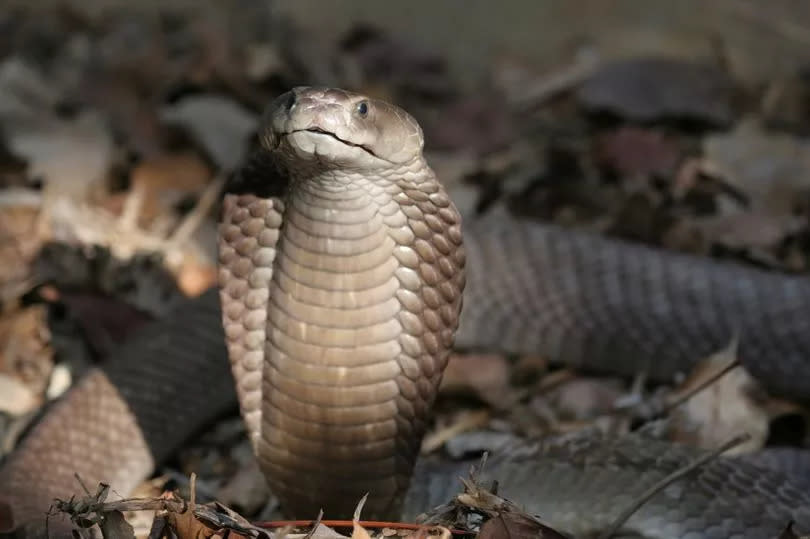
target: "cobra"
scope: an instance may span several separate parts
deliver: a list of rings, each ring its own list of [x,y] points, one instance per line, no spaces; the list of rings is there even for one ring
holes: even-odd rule
[[[805,400],[810,394],[810,318],[803,315],[810,300],[808,280],[662,251],[512,217],[501,208],[464,223],[463,244],[459,216],[422,156],[423,134],[414,120],[398,107],[343,90],[300,87],[274,101],[263,123],[262,148],[225,195],[220,235],[220,287],[185,303],[140,333],[80,381],[39,422],[0,469],[0,531],[28,523],[39,527],[53,497],[67,498],[79,490],[75,474],[89,484],[105,480],[119,493],[129,493],[196,430],[239,401],[249,437],[264,472],[289,513],[311,518],[321,506],[331,517],[350,513],[362,493],[370,492],[367,516],[413,514],[457,489],[455,475],[417,466],[409,495],[405,494],[426,420],[450,348],[456,346],[544,356],[585,369],[631,375],[642,370],[655,379],[667,379],[739,334],[742,362],[770,392]],[[633,497],[696,454],[686,447],[632,438],[555,452],[531,451],[492,462],[491,472],[512,497],[564,530],[586,533],[609,524]],[[627,530],[644,537],[774,537],[789,520],[810,524],[810,496],[786,475],[744,461],[720,459],[659,494],[629,521]]]

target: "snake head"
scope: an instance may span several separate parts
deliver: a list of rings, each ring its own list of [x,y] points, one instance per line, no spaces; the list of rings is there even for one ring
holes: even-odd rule
[[[263,145],[283,165],[318,167],[326,170],[337,167],[364,170],[391,169],[392,165],[401,166],[421,159],[424,138],[418,123],[405,111],[386,102],[338,89],[311,87],[297,87],[275,99],[268,111],[262,138]]]

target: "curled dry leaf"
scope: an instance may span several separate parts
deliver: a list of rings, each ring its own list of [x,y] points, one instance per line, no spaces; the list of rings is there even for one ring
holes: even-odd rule
[[[515,537],[522,539],[526,538],[565,539],[563,535],[551,527],[543,523],[537,518],[525,512],[512,502],[495,494],[478,483],[477,475],[485,464],[485,459],[480,468],[472,471],[470,479],[462,479],[464,486],[464,492],[456,497],[456,502],[470,510],[482,513],[491,518],[481,526],[479,533],[479,538],[483,536],[488,539],[511,539]]]
[[[764,445],[768,432],[769,417],[754,379],[742,366],[738,366],[690,397],[682,404],[673,410],[671,416],[671,433],[675,440],[690,445],[708,448],[715,447],[724,441],[742,432],[749,434],[751,438],[729,451],[733,454],[746,453],[760,448]],[[684,393],[689,393],[721,369],[725,368],[737,358],[737,342],[732,342],[728,347],[703,360],[693,371],[690,376],[670,398],[674,400]]]

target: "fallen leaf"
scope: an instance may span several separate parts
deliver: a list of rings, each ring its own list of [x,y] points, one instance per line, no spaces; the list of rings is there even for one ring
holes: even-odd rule
[[[738,366],[695,394],[671,412],[671,433],[675,441],[704,448],[713,448],[742,432],[750,435],[749,440],[733,448],[728,454],[740,454],[762,448],[768,435],[769,416],[762,401],[762,393],[753,377],[742,366]],[[683,394],[689,394],[736,360],[737,356],[736,340],[726,348],[710,356],[698,364],[687,379],[669,398],[673,401],[679,400]]]
[[[9,376],[5,374],[0,374],[0,411],[7,413],[13,416],[19,416],[34,411],[40,405],[41,401],[33,391],[20,380]]]
[[[744,121],[732,132],[708,136],[703,141],[704,156],[720,171],[726,181],[742,191],[749,197],[751,210],[759,210],[776,215],[792,215],[801,194],[810,190],[810,142],[787,135],[762,131],[754,120]]]
[[[577,377],[557,386],[544,395],[561,420],[565,421],[572,420],[583,420],[592,419],[598,416],[609,413],[613,410],[618,399],[626,393],[621,380],[587,378]]]
[[[42,402],[53,366],[53,353],[47,315],[47,308],[43,305],[33,305],[26,308],[9,312],[0,317],[0,384],[3,388],[0,392],[0,408],[16,415],[31,411]]]
[[[0,266],[0,288],[13,288],[31,275],[29,265],[34,258],[41,245],[44,238],[38,233],[38,221],[40,213],[38,204],[16,204],[13,200],[9,200],[8,204],[0,203],[0,258],[3,262]],[[10,292],[3,294],[3,300],[13,299]]]
[[[440,393],[472,393],[485,402],[496,406],[502,405],[510,392],[510,385],[509,381],[510,371],[508,362],[503,356],[495,354],[470,354],[464,355],[452,354],[446,367],[440,387]]]
[[[249,140],[258,125],[258,117],[228,97],[216,95],[198,95],[187,97],[170,106],[165,107],[161,112],[161,116],[165,123],[179,125],[185,127],[219,167],[225,171],[235,170],[243,161],[247,154]]]
[[[683,150],[673,138],[665,135],[662,131],[636,127],[624,127],[596,137],[594,150],[596,163],[611,173],[621,177],[635,177],[648,178],[656,176],[666,177],[674,174],[681,158]]]
[[[763,119],[767,127],[787,131],[793,134],[804,136],[808,135],[807,119],[810,115],[810,78],[806,72],[776,79],[769,84],[762,101],[762,109]]]
[[[104,518],[100,524],[102,535],[105,539],[135,539],[135,535],[133,527],[128,523],[120,511],[110,511],[104,514]]]
[[[486,426],[489,421],[491,413],[487,410],[471,411],[462,411],[454,416],[454,420],[446,425],[438,427],[425,435],[421,445],[421,452],[424,454],[430,453],[436,450],[459,434]]]
[[[170,208],[185,198],[198,194],[205,189],[211,177],[211,170],[198,156],[192,153],[175,153],[159,155],[140,162],[131,173],[131,179],[132,189],[142,190],[144,198],[142,205],[145,211],[145,219],[149,220],[155,216],[163,214]]]
[[[577,93],[578,99],[588,109],[605,110],[632,121],[647,122],[661,120],[684,119],[717,126],[725,126],[731,123],[733,116],[732,100],[735,90],[734,82],[722,71],[714,66],[693,63],[672,58],[648,57],[625,60],[607,64],[596,72],[584,82]]]
[[[28,176],[44,180],[48,194],[85,199],[98,187],[102,185],[113,160],[113,141],[101,115],[92,111],[86,111],[69,120],[60,119],[44,113],[33,115],[19,115],[11,117],[0,117],[8,146],[15,154],[28,160]]]
[[[476,539],[566,539],[563,535],[549,527],[526,515],[518,513],[508,512],[504,512],[486,521],[481,527]]]

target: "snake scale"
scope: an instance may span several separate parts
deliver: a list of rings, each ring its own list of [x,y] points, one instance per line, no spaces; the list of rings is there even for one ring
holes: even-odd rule
[[[249,436],[265,476],[289,513],[311,518],[322,504],[332,517],[350,512],[363,492],[371,491],[367,516],[411,515],[450,495],[451,475],[420,461],[410,479],[419,444],[447,355],[454,344],[460,348],[536,354],[590,370],[631,374],[641,371],[663,380],[739,335],[742,362],[769,391],[802,400],[810,394],[810,331],[803,310],[810,300],[808,280],[669,252],[514,218],[500,207],[464,224],[463,243],[459,216],[422,156],[422,130],[407,113],[389,104],[337,89],[296,88],[271,104],[261,134],[263,148],[226,192],[220,231],[220,287],[185,303],[142,331],[52,407],[0,469],[0,530],[40,521],[52,498],[76,492],[75,472],[89,484],[104,480],[121,493],[129,491],[197,429],[239,401]],[[632,497],[700,452],[696,450],[630,435],[621,439],[511,452],[495,459],[488,472],[501,480],[507,494],[548,521],[576,533],[589,533],[611,521]],[[644,537],[775,537],[789,520],[810,525],[810,496],[784,475],[741,460],[719,459],[661,492],[628,522],[625,533]]]

